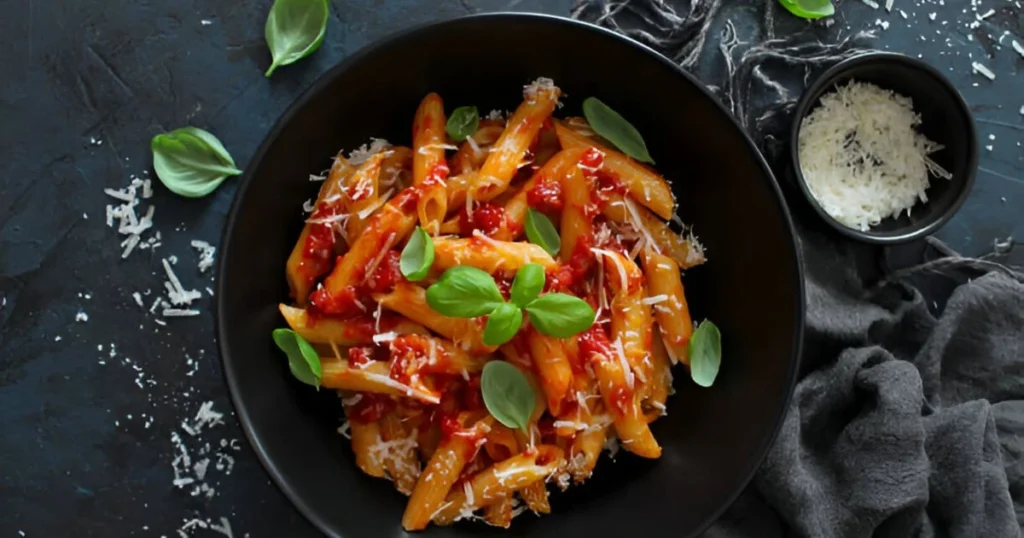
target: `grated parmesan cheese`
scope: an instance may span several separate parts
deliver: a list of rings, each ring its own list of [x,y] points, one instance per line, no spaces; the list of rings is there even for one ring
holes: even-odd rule
[[[198,264],[198,269],[202,273],[213,266],[216,247],[210,245],[208,242],[200,240],[191,240],[191,246],[199,251],[200,258]]]
[[[978,62],[973,62],[972,67],[974,72],[981,74],[990,80],[995,80],[996,76],[991,70],[984,65]]]
[[[799,135],[799,157],[801,170],[812,195],[825,212],[845,226],[865,231],[887,217],[895,217],[906,210],[908,215],[916,201],[927,202],[929,174],[948,179],[950,175],[927,156],[943,148],[916,131],[921,117],[915,113],[910,99],[871,84],[852,82],[821,98],[819,105],[801,123]]]

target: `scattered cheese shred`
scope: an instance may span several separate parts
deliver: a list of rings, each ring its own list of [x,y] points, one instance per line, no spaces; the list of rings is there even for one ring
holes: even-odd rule
[[[975,72],[979,73],[984,76],[990,80],[995,80],[996,76],[989,68],[982,64],[978,62],[973,62],[972,67]]]

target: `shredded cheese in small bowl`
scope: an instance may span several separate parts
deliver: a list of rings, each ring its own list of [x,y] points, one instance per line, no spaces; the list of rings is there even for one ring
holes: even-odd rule
[[[852,58],[836,66],[809,88],[797,110],[791,142],[798,183],[816,210],[830,224],[847,236],[875,243],[891,243],[908,241],[932,232],[952,216],[965,197],[973,180],[977,157],[973,120],[960,95],[939,73],[922,62],[899,54],[877,53]],[[932,140],[927,133],[941,140]]]

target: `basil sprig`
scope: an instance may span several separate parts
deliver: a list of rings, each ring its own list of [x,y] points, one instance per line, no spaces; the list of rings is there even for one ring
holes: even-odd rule
[[[688,347],[691,376],[695,383],[703,387],[711,387],[718,374],[721,362],[721,334],[716,325],[709,320],[705,320],[700,323],[691,336]]]
[[[540,212],[530,208],[527,213],[524,225],[525,232],[529,241],[534,244],[540,246],[547,252],[553,256],[559,253],[561,246],[561,239],[554,225],[548,217]]]
[[[566,338],[589,329],[595,319],[595,312],[589,304],[578,297],[561,293],[549,293],[539,297],[546,279],[543,267],[538,264],[527,264],[518,271],[512,286],[511,303],[505,301],[491,275],[481,270],[466,266],[454,267],[446,270],[439,280],[427,289],[426,296],[428,305],[440,314],[452,317],[467,318],[489,315],[484,331],[484,344],[493,346],[500,345],[512,339],[521,326],[523,316],[520,309],[524,309],[536,329],[543,334],[560,338]]]
[[[830,0],[779,0],[780,4],[792,14],[805,19],[817,19],[834,15],[835,11],[834,6]]]
[[[328,0],[275,0],[268,15],[265,27],[265,39],[272,55],[272,63],[264,75],[269,78],[278,67],[291,64],[315,52],[323,44],[329,12]]]
[[[582,106],[585,117],[593,130],[614,145],[624,153],[639,161],[654,164],[641,135],[629,122],[618,113],[596,98],[590,97],[585,99]]]
[[[455,109],[450,116],[447,122],[446,127],[447,134],[455,141],[460,142],[464,140],[475,133],[479,126],[479,116],[478,109],[474,106],[464,106]]]
[[[519,429],[528,434],[529,421],[534,411],[536,403],[536,397],[533,389],[525,375],[515,366],[507,362],[499,360],[494,360],[485,365],[482,372],[480,385],[484,403],[489,413],[499,422],[508,427]]]
[[[435,254],[433,242],[428,233],[421,227],[417,227],[409,239],[401,254],[400,261],[400,271],[409,281],[419,281],[426,277],[434,260]]]
[[[193,198],[202,197],[212,192],[229,176],[241,175],[242,171],[236,168],[234,161],[222,143],[212,134],[204,130],[190,126],[177,129],[169,133],[158,134],[151,141],[154,169],[161,182],[171,191],[182,196]]]
[[[304,383],[317,387],[321,386],[322,370],[319,355],[309,342],[291,329],[279,328],[272,331],[272,337],[276,345],[288,356],[289,368],[294,377]]]

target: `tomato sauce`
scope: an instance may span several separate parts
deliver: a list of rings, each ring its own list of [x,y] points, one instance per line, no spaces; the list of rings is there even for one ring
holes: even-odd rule
[[[353,368],[364,368],[374,361],[374,347],[353,347],[348,350],[348,365]]]
[[[379,421],[382,417],[395,407],[395,401],[389,396],[380,394],[365,392],[360,392],[361,397],[356,403],[346,406],[346,415],[350,421],[362,424],[366,424]]]
[[[443,185],[450,174],[450,170],[442,157],[439,161],[428,174],[420,186],[425,189],[438,185]]]
[[[527,202],[529,206],[544,213],[551,213],[559,211],[564,207],[564,198],[562,188],[559,181],[545,177],[541,177],[527,193]]]
[[[328,288],[322,287],[314,291],[310,296],[310,306],[309,311],[315,316],[333,316],[345,319],[355,317],[372,312],[376,305],[372,297],[373,294],[390,292],[396,284],[406,281],[400,270],[400,252],[392,250],[386,253],[373,271],[362,284],[354,286],[346,286],[340,292],[332,294]],[[340,263],[340,256],[336,263]]]
[[[476,204],[471,214],[464,206],[461,212],[459,218],[460,233],[462,237],[472,237],[474,230],[478,230],[485,235],[489,237],[493,237],[505,226],[505,213],[503,207],[489,202],[484,202]]]

